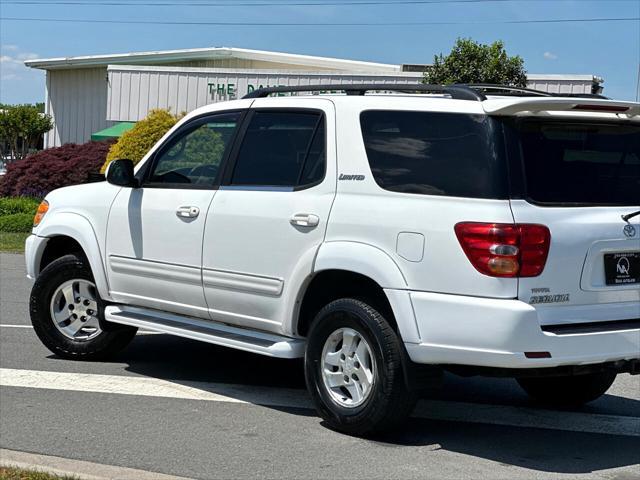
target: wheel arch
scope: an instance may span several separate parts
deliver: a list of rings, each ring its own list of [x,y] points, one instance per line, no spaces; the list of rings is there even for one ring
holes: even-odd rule
[[[298,307],[294,318],[293,333],[305,337],[310,325],[318,311],[326,304],[338,298],[351,297],[365,299],[372,303],[375,308],[385,315],[404,341],[416,341],[419,337],[405,279],[397,264],[381,249],[367,244],[352,242],[327,242],[321,246],[316,257],[312,274],[303,285],[298,296]]]
[[[388,254],[381,249],[369,244],[350,241],[333,241],[325,243],[320,247],[315,261],[314,272],[319,272],[327,270],[343,270],[359,274],[369,278],[375,282],[383,289],[407,289],[407,282],[398,265]]]
[[[81,253],[87,261],[90,267],[100,295],[103,299],[109,299],[109,287],[102,255],[97,236],[90,222],[84,217],[78,214],[69,212],[59,212],[52,217],[35,232],[38,237],[45,237],[46,241],[38,242],[37,251],[30,256],[36,264],[30,266],[36,277],[51,261],[64,255],[74,253]]]

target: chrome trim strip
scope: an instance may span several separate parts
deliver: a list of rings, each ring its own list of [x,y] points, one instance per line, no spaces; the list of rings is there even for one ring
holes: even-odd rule
[[[293,192],[295,187],[289,186],[255,186],[245,185],[247,186],[239,185],[224,185],[219,187],[219,190],[227,190],[250,191],[262,191],[285,192]]]

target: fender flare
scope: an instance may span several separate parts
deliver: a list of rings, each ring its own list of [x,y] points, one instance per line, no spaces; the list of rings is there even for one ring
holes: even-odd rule
[[[400,268],[393,258],[381,249],[369,244],[347,241],[333,241],[324,243],[319,250],[314,267],[314,274],[326,270],[344,270],[362,275],[376,282],[383,290],[392,309],[403,342],[418,342],[420,337],[411,301],[407,282]]]
[[[344,270],[363,275],[374,281],[384,289],[407,289],[407,282],[398,265],[388,254],[378,247],[363,243],[348,241],[330,241],[322,244],[319,249],[314,266],[314,273],[326,270]]]
[[[92,225],[87,218],[79,214],[71,212],[58,212],[46,219],[48,221],[38,228],[35,234],[40,237],[52,238],[58,236],[66,236],[72,238],[80,244],[89,262],[99,294],[104,300],[111,300],[109,293],[109,285],[104,266],[103,258],[97,237]],[[39,272],[39,265],[35,265],[33,270],[37,275]],[[38,253],[37,258],[41,258],[42,251]],[[44,241],[41,248],[45,248]]]

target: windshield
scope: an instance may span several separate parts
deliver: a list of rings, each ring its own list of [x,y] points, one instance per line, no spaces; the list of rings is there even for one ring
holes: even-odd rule
[[[512,127],[512,156],[519,160],[524,176],[524,196],[536,203],[606,205],[640,205],[640,125],[627,123],[604,123],[541,119],[524,119],[510,122]]]

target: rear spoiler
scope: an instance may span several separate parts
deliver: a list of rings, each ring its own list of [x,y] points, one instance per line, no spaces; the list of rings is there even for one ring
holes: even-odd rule
[[[485,100],[482,104],[483,108],[487,114],[498,115],[513,115],[526,112],[530,112],[534,113],[546,111],[565,112],[577,112],[610,113],[619,114],[631,117],[640,115],[640,103],[589,98],[565,97],[538,97],[532,98],[528,97],[526,98],[496,98]]]

